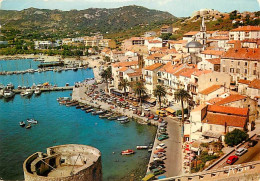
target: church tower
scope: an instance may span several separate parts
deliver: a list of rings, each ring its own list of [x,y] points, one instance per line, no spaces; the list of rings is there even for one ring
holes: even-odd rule
[[[207,41],[206,32],[206,28],[204,16],[202,17],[202,21],[200,29],[200,39],[204,49],[206,48],[206,39]]]

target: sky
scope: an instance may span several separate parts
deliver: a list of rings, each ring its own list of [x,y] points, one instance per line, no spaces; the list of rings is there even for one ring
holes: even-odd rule
[[[190,16],[195,11],[202,9],[213,9],[218,10],[222,12],[230,12],[234,10],[245,11],[260,11],[260,0],[0,0],[0,8],[6,10],[20,10],[32,7],[43,9],[54,9],[67,10],[76,9],[80,10],[90,8],[115,8],[123,6],[132,5],[137,5],[146,7],[150,9],[154,9],[159,10],[166,11],[178,17],[186,17]]]

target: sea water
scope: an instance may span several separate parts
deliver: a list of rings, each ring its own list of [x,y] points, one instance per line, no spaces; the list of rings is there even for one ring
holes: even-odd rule
[[[69,97],[72,91],[65,91],[63,92],[46,92],[37,97],[33,95],[30,99],[24,98],[17,94],[13,100],[7,102],[2,99],[0,102],[0,178],[7,180],[23,180],[23,175],[22,164],[25,159],[32,154],[38,151],[46,152],[47,147],[64,144],[79,144],[90,145],[99,149],[102,154],[102,160],[103,176],[104,180],[122,180],[122,177],[126,178],[133,174],[138,170],[138,174],[143,176],[145,173],[150,154],[145,150],[136,151],[136,155],[126,156],[119,155],[121,151],[127,149],[135,149],[136,145],[147,145],[154,140],[156,128],[151,126],[137,124],[136,122],[132,121],[126,124],[121,124],[116,121],[110,121],[106,119],[101,119],[97,116],[92,115],[74,107],[60,106],[56,100],[59,97]],[[39,80],[47,81],[52,77],[59,77],[53,82],[57,85],[67,82],[71,83],[84,80],[84,79],[93,77],[93,73],[91,69],[86,70],[68,71],[60,73],[54,72],[50,72],[50,77],[43,73],[38,73]],[[31,129],[26,129],[19,126],[19,121],[24,121],[28,118],[33,118],[39,121],[38,125],[33,125]],[[6,76],[0,76],[0,83],[9,83],[10,80],[14,85],[21,84],[19,75],[11,75],[12,78],[6,81]],[[34,75],[28,76],[24,81],[31,85],[34,83],[32,77]]]

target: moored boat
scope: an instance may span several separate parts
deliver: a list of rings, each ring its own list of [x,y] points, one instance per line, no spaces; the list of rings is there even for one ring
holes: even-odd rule
[[[136,146],[136,147],[138,150],[143,149],[148,149],[148,146]]]
[[[25,123],[26,122],[23,121],[19,122],[19,125],[22,127],[26,126],[25,125]]]
[[[40,88],[36,88],[34,93],[36,94],[34,95],[40,95],[41,93],[41,92]]]
[[[31,128],[31,124],[28,124],[26,127],[26,129],[30,129]]]
[[[94,111],[94,109],[90,109],[86,110],[86,113],[89,113]]]
[[[14,97],[15,93],[9,90],[5,90],[3,94],[3,97],[6,99]]]
[[[135,150],[128,149],[121,152],[122,155],[128,155],[136,153],[133,151]]]
[[[112,116],[107,118],[109,119],[107,120],[117,120],[118,117],[116,116]]]
[[[118,117],[117,120],[118,121],[123,121],[128,120],[128,117],[126,116],[120,116],[122,117]]]
[[[30,118],[32,119],[27,119],[27,122],[30,123],[37,124],[39,122],[37,120]]]

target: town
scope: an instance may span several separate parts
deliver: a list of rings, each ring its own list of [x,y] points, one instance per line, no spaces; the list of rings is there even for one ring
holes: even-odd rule
[[[43,40],[34,41],[34,49],[39,51],[42,55],[24,55],[30,57],[44,57],[44,51],[56,50],[59,46],[78,47],[88,47],[86,52],[78,50],[72,53],[77,57],[74,62],[92,62],[95,78],[96,89],[81,82],[73,87],[72,99],[82,103],[113,111],[113,109],[126,116],[138,119],[141,124],[151,124],[158,127],[146,175],[142,181],[156,178],[164,180],[181,179],[187,175],[187,180],[192,180],[204,171],[199,177],[209,179],[215,174],[211,170],[217,170],[222,173],[218,177],[224,179],[230,176],[231,172],[227,174],[218,170],[231,168],[227,166],[242,164],[259,170],[260,158],[260,142],[260,119],[259,115],[260,109],[260,25],[243,25],[243,16],[249,17],[241,13],[239,18],[233,20],[232,24],[239,23],[239,26],[228,31],[219,30],[211,31],[207,30],[207,24],[214,20],[210,17],[215,14],[220,13],[213,10],[202,10],[197,12],[191,17],[200,23],[200,30],[185,32],[182,37],[172,40],[166,38],[178,33],[178,29],[171,24],[165,24],[161,26],[159,31],[147,31],[141,36],[135,36],[125,39],[119,44],[114,39],[105,39],[100,32],[92,35],[73,38],[65,38],[57,41]],[[127,104],[117,108],[116,104],[112,104],[114,99]],[[54,56],[56,62],[63,61],[65,54]],[[249,174],[258,172],[241,172],[236,175]],[[8,41],[0,41],[3,46],[8,45]]]

